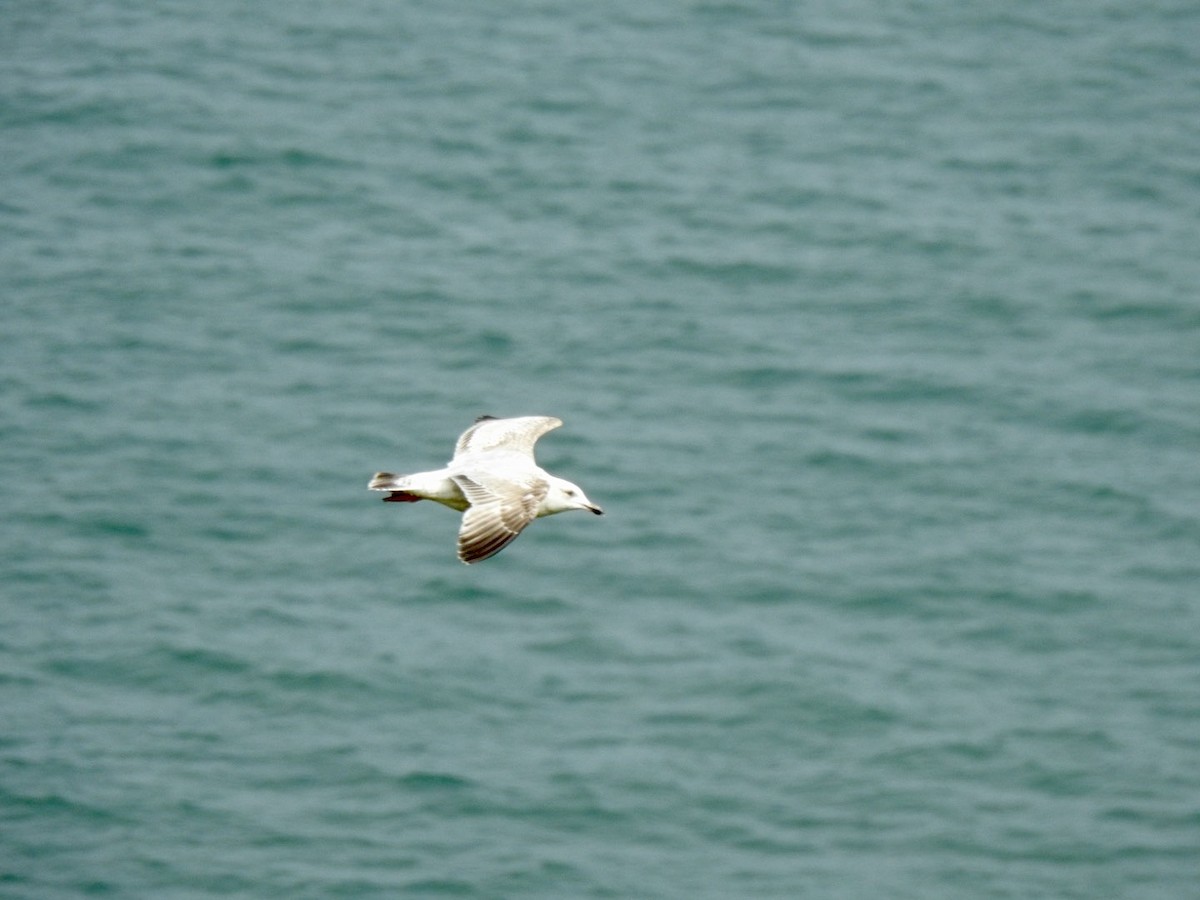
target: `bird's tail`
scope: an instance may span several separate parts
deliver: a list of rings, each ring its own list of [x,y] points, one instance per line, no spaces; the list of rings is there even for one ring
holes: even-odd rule
[[[373,477],[367,487],[372,490],[391,491],[389,495],[382,499],[386,502],[417,502],[423,498],[407,492],[405,488],[409,486],[408,476],[399,476],[392,473],[378,472]]]
[[[403,490],[407,485],[407,476],[397,475],[387,472],[376,472],[368,485],[368,489],[373,490]]]

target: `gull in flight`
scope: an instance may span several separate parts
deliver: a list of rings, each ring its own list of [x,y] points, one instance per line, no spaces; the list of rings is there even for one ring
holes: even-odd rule
[[[470,565],[494,555],[514,540],[534,519],[578,508],[601,516],[604,510],[591,502],[577,485],[546,472],[534,462],[534,445],[542,435],[562,425],[559,418],[543,416],[500,418],[484,415],[458,438],[452,460],[442,469],[407,475],[377,472],[368,484],[369,490],[390,491],[384,502],[416,502],[423,499],[432,500],[464,513],[458,537],[458,559]]]

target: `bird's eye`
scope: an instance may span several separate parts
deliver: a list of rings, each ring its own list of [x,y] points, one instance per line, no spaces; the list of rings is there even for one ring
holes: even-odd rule
[[[565,492],[567,496],[574,497],[576,493],[576,491],[572,489],[569,489]]]

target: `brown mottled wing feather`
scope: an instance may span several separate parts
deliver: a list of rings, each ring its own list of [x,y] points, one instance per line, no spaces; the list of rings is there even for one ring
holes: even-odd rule
[[[461,435],[455,447],[455,458],[466,455],[484,453],[496,450],[502,450],[521,453],[532,457],[534,444],[544,434],[562,425],[561,420],[554,417],[536,416],[501,419],[482,417]]]
[[[455,479],[472,505],[464,512],[458,538],[458,557],[465,563],[474,563],[496,554],[515,539],[534,518],[540,505],[548,490],[548,485],[543,479],[532,479],[526,483],[506,481],[492,483],[466,475],[457,475]]]

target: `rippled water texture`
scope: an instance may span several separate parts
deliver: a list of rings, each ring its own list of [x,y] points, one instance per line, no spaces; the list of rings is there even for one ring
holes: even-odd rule
[[[1196,891],[1200,798],[1200,254],[1200,13],[1189,3],[517,3],[16,3],[0,31],[0,390],[0,559],[0,894],[5,897],[940,898],[1183,898]],[[469,568],[455,561],[456,514],[430,504],[383,504],[364,488],[372,472],[435,468],[476,415],[556,414],[567,423],[538,445],[541,463],[580,484],[609,514],[541,519],[501,555]]]

